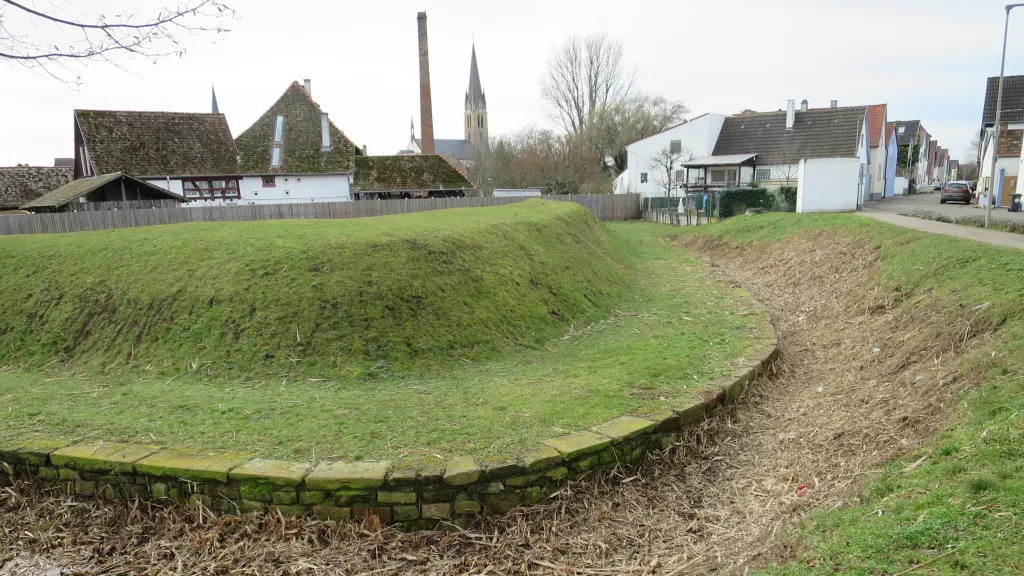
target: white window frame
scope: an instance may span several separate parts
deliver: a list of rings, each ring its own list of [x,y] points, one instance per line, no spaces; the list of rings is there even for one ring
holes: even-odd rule
[[[271,164],[271,168],[279,168],[281,165],[281,152],[282,152],[280,147],[275,147],[272,149]]]
[[[755,180],[760,181],[771,180],[771,168],[757,168],[755,171]]]
[[[283,133],[284,117],[280,115],[276,117],[274,138],[274,142],[279,143],[283,142]]]

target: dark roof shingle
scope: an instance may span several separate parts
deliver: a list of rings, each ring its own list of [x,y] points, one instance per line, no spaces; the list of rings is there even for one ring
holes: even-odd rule
[[[896,121],[892,123],[897,131],[897,140],[898,146],[906,146],[910,144],[918,134],[920,129],[920,120],[912,120],[910,121]],[[901,132],[901,127],[905,128]]]
[[[121,172],[138,177],[231,175],[239,173],[237,154],[228,124],[223,114],[89,110],[75,110],[75,116],[96,174]]]
[[[355,172],[353,186],[354,192],[409,192],[455,190],[467,190],[476,188],[473,184],[440,155],[409,155],[405,156],[363,156],[355,158]]]
[[[867,107],[815,108],[804,112],[796,110],[793,130],[786,130],[786,112],[782,111],[729,117],[725,120],[713,153],[716,156],[738,154],[758,154],[757,163],[763,165],[795,162],[804,158],[858,157],[858,142]]]
[[[1004,82],[1000,122],[1024,122],[1024,74],[1016,76],[1004,76]],[[987,82],[983,113],[983,125],[989,126],[994,125],[998,88],[999,76],[988,78]]]
[[[277,101],[251,126],[236,139],[243,173],[258,174],[283,173],[334,173],[351,172],[353,159],[357,153],[355,144],[330,121],[329,126],[332,150],[326,152],[322,150],[322,109],[297,81],[292,83]],[[279,168],[271,168],[271,154],[278,116],[284,116],[282,139],[281,164]]]
[[[7,210],[16,209],[26,203],[34,200],[70,182],[73,176],[73,169],[66,167],[41,167],[20,166],[16,167],[0,167],[0,210]]]
[[[45,208],[54,208],[62,206],[84,195],[94,191],[110,183],[123,179],[132,182],[135,187],[147,189],[160,195],[165,196],[169,199],[183,200],[185,198],[162,188],[120,173],[112,173],[97,176],[77,179],[21,207],[22,209]]]

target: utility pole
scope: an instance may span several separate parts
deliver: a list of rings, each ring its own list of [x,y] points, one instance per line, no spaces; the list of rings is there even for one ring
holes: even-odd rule
[[[1004,81],[1006,49],[1009,17],[1012,9],[1023,6],[1024,3],[1008,4],[1005,8],[1004,38],[1003,39],[1001,63],[997,97],[994,130],[991,152],[992,150],[991,174],[989,181],[985,220],[985,228],[990,227],[992,206],[994,197],[993,191],[997,183],[996,167],[998,158],[998,144],[1000,128],[1001,103]]]

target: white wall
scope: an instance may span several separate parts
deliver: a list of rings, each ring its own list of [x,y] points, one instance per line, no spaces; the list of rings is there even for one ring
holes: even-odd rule
[[[885,187],[885,168],[887,152],[886,147],[883,145],[871,149],[869,154],[870,160],[869,169],[871,173],[870,178],[871,184],[870,193],[876,197],[880,197],[884,195]]]
[[[893,195],[896,196],[903,196],[908,194],[909,190],[909,180],[904,177],[897,176],[895,179]]]
[[[855,211],[858,207],[859,180],[861,167],[861,160],[857,158],[834,158],[832,159],[807,159],[801,161],[800,168],[797,201],[797,213]]]
[[[672,140],[679,140],[683,150],[683,160],[711,155],[725,119],[726,115],[716,114],[705,114],[666,131],[636,142],[627,146],[628,183],[622,192],[642,193],[648,196],[664,196],[665,190],[657,181],[665,176],[657,174],[658,170],[650,167],[651,159],[670,145]],[[647,183],[641,183],[643,173],[647,175]],[[691,170],[691,176],[695,173]]]
[[[275,187],[264,187],[262,176],[244,176],[240,182],[241,189],[240,193],[241,199],[235,200],[216,199],[212,200],[191,199],[185,206],[190,207],[260,204],[274,204],[351,201],[350,188],[350,174],[321,174],[281,175],[274,175]],[[149,180],[149,182],[183,196],[181,179],[163,180]]]

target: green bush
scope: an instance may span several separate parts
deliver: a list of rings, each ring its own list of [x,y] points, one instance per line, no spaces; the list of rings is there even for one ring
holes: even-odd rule
[[[783,186],[778,189],[777,193],[779,197],[786,206],[787,211],[791,212],[795,212],[796,208],[797,191],[797,187],[793,186]]]
[[[765,188],[737,188],[735,189],[726,189],[719,192],[719,218],[727,218],[744,213],[747,208],[762,208],[770,211],[774,205],[774,197]]]

